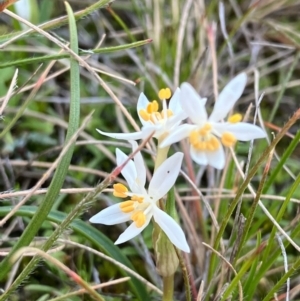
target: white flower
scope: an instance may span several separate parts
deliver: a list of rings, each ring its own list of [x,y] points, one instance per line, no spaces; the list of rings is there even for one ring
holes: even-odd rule
[[[154,132],[153,136],[156,138],[166,137],[169,133],[176,129],[180,122],[187,117],[181,107],[179,98],[180,96],[180,90],[178,87],[170,101],[168,108],[166,100],[171,97],[171,92],[169,88],[160,90],[158,95],[162,102],[162,107],[159,111],[159,103],[155,100],[150,103],[146,96],[142,93],[140,94],[137,105],[137,112],[140,120],[143,125],[141,131],[132,133],[108,133],[97,129],[98,132],[106,136],[118,139],[131,140],[135,140],[144,139],[148,137],[152,132]]]
[[[184,82],[181,86],[181,92],[180,101],[183,109],[191,120],[193,124],[185,124],[178,127],[165,139],[161,142],[160,147],[164,147],[179,141],[184,138],[188,137],[190,144],[190,151],[192,159],[197,163],[203,165],[210,165],[218,169],[224,168],[225,162],[225,155],[222,145],[226,147],[233,147],[237,140],[244,141],[248,141],[253,139],[262,138],[266,136],[265,132],[259,127],[252,124],[241,122],[242,116],[239,114],[235,114],[229,117],[227,122],[222,122],[242,94],[246,84],[247,78],[246,73],[241,73],[229,82],[224,88],[220,94],[214,106],[212,113],[208,118],[205,107],[206,99],[200,97],[190,84]]]
[[[157,202],[164,197],[174,184],[179,173],[183,157],[182,153],[176,153],[163,162],[155,172],[149,184],[148,191],[145,189],[146,175],[146,169],[140,151],[135,155],[134,160],[130,160],[121,172],[128,184],[130,191],[128,191],[127,187],[120,183],[114,184],[114,195],[118,197],[125,198],[129,197],[131,199],[111,206],[101,211],[90,219],[90,223],[98,223],[108,225],[112,225],[122,223],[128,221],[132,221],[131,225],[123,232],[115,243],[118,244],[128,241],[140,233],[149,223],[152,217],[165,233],[173,244],[178,248],[186,252],[190,251],[184,234],[180,226],[166,213],[157,206]],[[118,167],[129,157],[120,150],[116,148],[116,155]],[[137,146],[136,142],[132,143],[135,150]]]

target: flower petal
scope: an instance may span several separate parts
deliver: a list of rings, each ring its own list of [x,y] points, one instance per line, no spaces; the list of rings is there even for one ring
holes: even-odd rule
[[[215,151],[207,152],[206,153],[207,160],[209,165],[217,169],[223,169],[225,165],[225,155],[223,147],[220,144],[220,148]]]
[[[173,113],[175,116],[178,115],[182,115],[182,119],[188,118],[187,117],[187,115],[183,110],[181,106],[180,100],[180,96],[181,90],[178,88],[177,88],[172,97],[169,103],[169,108]]]
[[[141,152],[138,152],[134,157],[134,161],[135,169],[137,173],[137,177],[136,182],[137,180],[137,185],[141,188],[144,188],[146,181],[146,170],[145,165]],[[138,143],[137,145],[136,141],[128,141],[131,143],[132,147],[132,151],[135,151],[138,147]],[[142,193],[146,192],[143,189],[139,192]]]
[[[196,162],[197,164],[202,165],[207,165],[208,163],[207,157],[205,152],[196,150],[194,147],[190,146],[190,152],[192,160]]]
[[[131,224],[119,237],[115,243],[116,245],[119,244],[123,243],[133,238],[139,234],[146,228],[149,223],[152,216],[152,214],[150,215],[148,215],[145,223],[141,228],[136,227],[135,223],[133,221]]]
[[[183,157],[183,153],[177,152],[162,163],[155,172],[149,184],[148,195],[154,199],[152,200],[156,201],[163,197],[171,188],[174,184],[178,176],[180,170]]]
[[[145,110],[147,107],[149,103],[149,101],[145,95],[144,93],[141,93],[138,100],[137,105],[137,112],[140,120],[143,125],[146,125],[150,123],[146,121],[140,116],[140,110]]]
[[[131,191],[135,193],[140,193],[137,183],[138,174],[136,169],[136,165],[134,164],[133,160],[129,160],[129,162],[125,165],[121,171],[121,173],[125,179]],[[128,158],[128,156],[120,150],[121,149],[116,148],[116,156],[117,166],[121,166]]]
[[[107,208],[101,211],[89,219],[90,222],[99,224],[112,225],[122,223],[127,221],[130,220],[130,214],[126,214],[122,212],[120,208],[120,203],[109,206],[108,208]]]
[[[165,233],[173,244],[179,249],[185,252],[190,252],[190,249],[186,240],[185,234],[184,233],[180,226],[175,222],[175,220],[166,213],[158,208],[159,207],[155,206],[153,215],[155,221]]]
[[[110,133],[104,132],[98,129],[95,129],[101,134],[115,139],[130,140],[136,140],[143,139],[147,137],[146,132],[140,131],[141,132],[125,133]]]
[[[228,113],[233,107],[235,103],[241,96],[243,92],[246,85],[247,79],[247,77],[245,73],[241,73],[234,78],[224,87],[222,91],[219,95],[218,99],[215,104],[214,107],[213,111],[209,117],[209,121],[219,121],[226,117]]]
[[[142,131],[144,136],[143,139],[144,139],[148,138],[153,132],[153,137],[157,138],[158,137],[165,132],[165,129],[162,124],[156,124],[148,123],[142,127]]]
[[[206,98],[201,98],[195,90],[189,83],[185,82],[181,84],[181,91],[180,96],[181,106],[193,123],[197,124],[201,123],[201,124],[206,122],[207,118],[207,113],[205,108]]]
[[[187,137],[188,137],[190,132],[197,127],[197,126],[189,124],[184,124],[179,126],[168,135],[162,142],[159,146],[160,147],[165,147],[172,144],[177,142]]]
[[[220,123],[216,126],[215,125],[215,129],[218,133],[220,135],[225,132],[229,132],[233,134],[236,138],[238,140],[243,141],[247,141],[255,139],[262,138],[266,137],[266,133],[259,127],[255,125],[248,123],[247,123],[242,122],[234,124],[225,122],[224,124]]]

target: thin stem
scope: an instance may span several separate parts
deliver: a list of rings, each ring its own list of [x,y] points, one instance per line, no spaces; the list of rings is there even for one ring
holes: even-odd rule
[[[163,277],[163,301],[171,301],[173,300],[174,282],[174,274],[171,275]],[[164,137],[159,139],[158,138],[157,154],[155,162],[155,166],[154,170],[156,171],[161,164],[166,160],[169,148],[169,146],[168,146],[164,148],[159,148],[159,146],[161,142]]]
[[[167,146],[163,148],[158,147],[163,139],[159,138],[158,140],[157,153],[155,162],[155,166],[154,171],[156,171],[159,166],[166,160],[167,156],[170,146]]]
[[[174,275],[169,276],[163,277],[163,301],[171,301],[173,300],[174,282]]]
[[[188,269],[187,262],[187,254],[184,254],[184,255],[186,259],[185,261],[181,253],[178,249],[175,248],[177,255],[178,256],[180,265],[182,270],[185,289],[185,291],[186,301],[191,301],[192,299],[191,292],[193,289],[193,288],[190,284],[191,282]]]
[[[53,264],[58,268],[70,276],[70,278],[78,284],[83,288],[92,296],[94,300],[103,301],[105,301],[102,296],[97,293],[92,287],[77,274],[65,265],[55,258],[48,254],[42,250],[32,247],[24,247],[16,252],[12,258],[13,263],[14,262],[27,252],[32,252],[34,256],[35,255],[43,257],[45,259]]]

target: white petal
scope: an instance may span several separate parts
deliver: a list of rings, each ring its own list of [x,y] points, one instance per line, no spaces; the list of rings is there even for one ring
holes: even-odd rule
[[[236,138],[238,140],[243,141],[247,141],[255,139],[262,138],[266,137],[266,133],[259,127],[255,125],[247,123],[240,122],[235,124],[225,122],[224,124],[220,123],[217,125],[216,130],[217,130],[219,135],[220,135],[225,132],[229,132],[233,134]]]
[[[110,133],[104,132],[98,129],[95,129],[101,134],[115,139],[130,140],[136,140],[143,139],[147,137],[144,132],[140,131],[141,132],[125,133]]]
[[[206,154],[205,152],[196,150],[195,148],[191,146],[190,148],[190,152],[192,160],[196,162],[197,164],[202,165],[206,165],[208,164],[208,160],[207,159]]]
[[[133,238],[139,234],[146,228],[149,223],[152,216],[153,215],[148,215],[145,223],[141,228],[136,227],[135,223],[133,221],[131,224],[119,237],[115,243],[116,244],[120,244],[125,242]]]
[[[228,113],[233,107],[235,103],[241,96],[243,92],[246,85],[247,79],[247,77],[245,73],[241,73],[230,81],[223,89],[222,91],[219,95],[218,99],[215,104],[213,111],[209,118],[210,121],[219,121],[226,117]]]
[[[140,110],[146,110],[147,107],[149,103],[149,101],[145,95],[144,93],[141,93],[138,100],[137,105],[137,112],[140,120],[143,125],[145,125],[149,123],[150,122],[145,121],[140,115]]]
[[[153,132],[153,137],[157,138],[162,134],[165,132],[165,128],[162,123],[155,124],[149,123],[142,127],[142,131],[144,134],[144,139],[148,138]]]
[[[124,167],[121,171],[121,172],[127,183],[131,191],[135,193],[139,193],[140,192],[137,186],[137,182],[136,181],[138,176],[137,173],[136,167],[133,161],[134,160],[129,160],[129,161]],[[120,150],[121,149],[116,148],[116,156],[117,166],[121,166],[128,158],[128,156]]]
[[[174,184],[178,176],[180,170],[183,157],[183,153],[177,152],[162,163],[155,172],[149,184],[148,194],[156,201],[163,197],[171,188]]]
[[[169,109],[172,111],[174,115],[183,114],[182,119],[188,118],[187,117],[187,115],[183,110],[181,106],[180,100],[180,96],[181,90],[178,88],[177,88],[171,99],[169,103]]]
[[[180,226],[176,223],[174,219],[169,216],[168,214],[161,210],[157,207],[154,208],[154,213],[153,215],[156,222],[165,233],[173,244],[182,251],[190,253],[190,249],[187,243],[185,235],[183,231]]]
[[[101,211],[97,214],[90,218],[89,222],[99,224],[112,225],[122,223],[127,221],[130,220],[130,214],[126,214],[122,212],[120,208],[120,204],[115,204]]]
[[[168,120],[164,123],[158,124],[157,123],[155,133],[153,136],[158,139],[162,136],[166,137],[171,133],[177,129],[181,122],[185,117],[184,118],[185,114],[184,112],[180,113],[167,119]]]
[[[31,20],[33,13],[32,4],[30,0],[24,0],[26,1],[22,1],[14,3],[14,7],[18,15],[23,18],[27,20],[33,21]],[[26,27],[22,22],[21,25],[24,29]],[[3,0],[2,2],[4,2]]]
[[[137,179],[136,179],[138,186],[144,188],[146,180],[146,170],[145,165],[141,152],[138,152],[134,157],[134,163],[137,174]],[[134,141],[128,141],[131,143],[132,147],[132,151],[134,151],[138,148],[138,144]],[[143,193],[145,191],[140,191],[140,193]]]
[[[162,142],[159,146],[160,147],[164,147],[170,145],[179,141],[189,136],[190,132],[196,128],[197,128],[197,126],[189,124],[185,124],[178,126],[175,130],[171,131],[171,132]]]
[[[217,169],[223,169],[225,165],[225,154],[222,146],[220,146],[220,148],[215,151],[207,152],[206,153],[207,160],[209,165]]]
[[[182,109],[183,109],[192,121],[192,122],[196,124],[203,123],[207,120],[207,113],[205,108],[206,98],[201,98],[195,90],[190,84],[185,82],[181,86],[180,100]]]

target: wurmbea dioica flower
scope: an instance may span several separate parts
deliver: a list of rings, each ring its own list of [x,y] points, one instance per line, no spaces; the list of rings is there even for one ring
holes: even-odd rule
[[[164,161],[155,172],[149,184],[148,190],[145,189],[146,175],[146,169],[140,151],[135,155],[134,160],[130,160],[121,172],[129,187],[129,191],[125,185],[118,183],[113,185],[114,191],[114,196],[126,199],[125,201],[111,206],[101,211],[90,219],[90,223],[98,223],[108,225],[112,225],[122,223],[128,221],[132,221],[131,225],[122,233],[115,243],[118,244],[128,241],[140,233],[149,223],[152,217],[176,247],[188,253],[190,250],[183,232],[179,225],[166,213],[157,206],[158,201],[165,196],[174,184],[178,176],[183,157],[182,153],[178,152],[173,155]],[[125,162],[128,157],[120,150],[116,148],[116,157],[118,166]],[[136,149],[137,144],[133,141],[133,148]]]
[[[166,137],[170,133],[181,123],[181,121],[187,117],[185,113],[182,109],[180,103],[180,90],[178,87],[177,89],[172,97],[169,102],[169,104],[167,107],[167,101],[171,96],[171,92],[169,88],[160,90],[158,95],[161,101],[162,106],[160,110],[159,103],[154,99],[151,103],[143,93],[140,94],[137,104],[137,112],[142,125],[141,131],[132,133],[110,133],[104,132],[98,129],[96,130],[102,134],[116,139],[133,140],[145,139],[153,132],[154,132],[153,136],[158,139]]]
[[[197,163],[203,165],[210,165],[218,169],[224,168],[225,162],[225,155],[222,145],[226,147],[233,147],[237,140],[244,141],[265,137],[265,132],[259,127],[252,124],[241,122],[242,118],[241,114],[235,114],[229,117],[226,122],[222,121],[233,107],[235,103],[241,96],[246,85],[247,77],[245,73],[241,73],[229,82],[224,88],[220,94],[214,106],[212,113],[208,118],[205,107],[206,99],[200,97],[191,85],[187,83],[181,84],[181,92],[180,99],[181,105],[193,124],[183,124],[178,127],[161,143],[160,147],[164,147],[179,141],[184,138],[188,137],[190,144],[190,153],[193,160]]]

